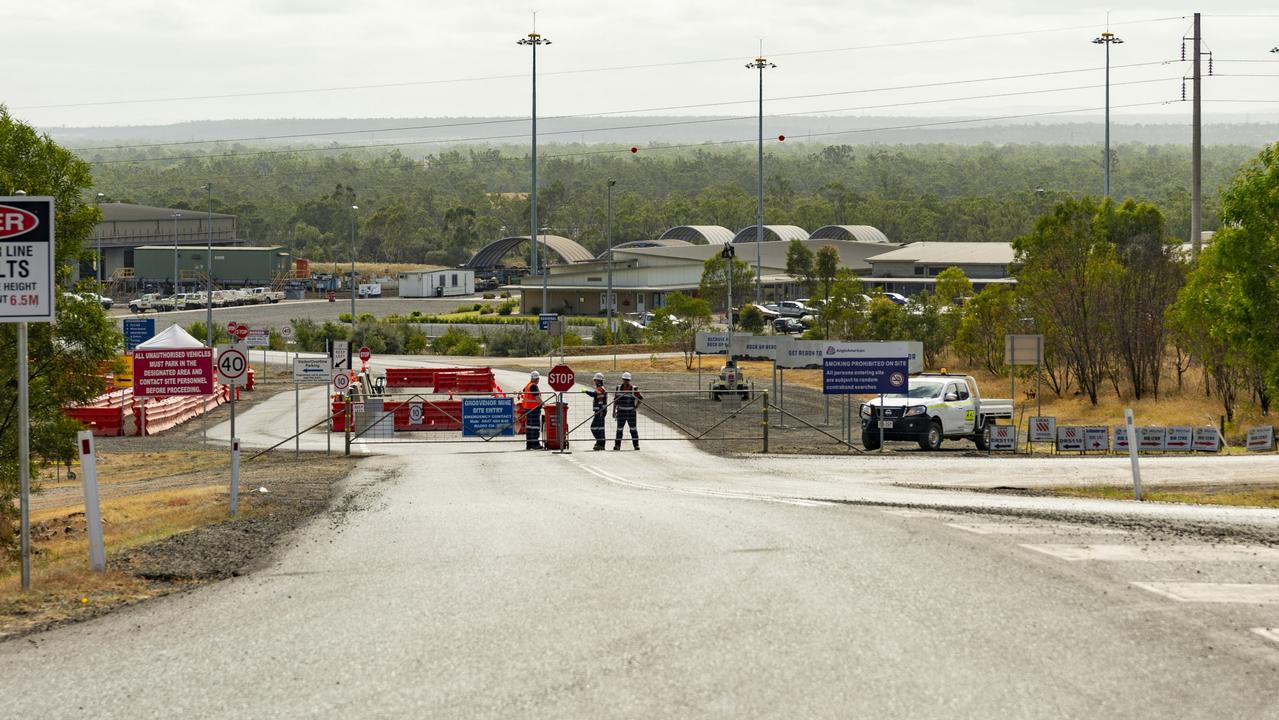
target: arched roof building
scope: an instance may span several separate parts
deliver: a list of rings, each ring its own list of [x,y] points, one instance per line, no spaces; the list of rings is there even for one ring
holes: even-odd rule
[[[763,225],[763,241],[768,242],[797,240],[805,240],[809,238],[808,232],[801,227],[790,225]],[[732,239],[732,243],[751,242],[756,242],[757,230],[757,225],[751,225],[739,231]]]
[[[692,243],[680,239],[666,238],[667,239],[627,241],[627,242],[616,244],[613,249],[618,250],[638,248],[669,247],[678,247],[691,245]],[[596,259],[607,259],[610,251],[606,249],[598,255]]]
[[[825,239],[881,243],[890,243],[889,238],[881,231],[873,226],[865,225],[827,225],[817,229],[810,235],[808,239]]]
[[[493,242],[478,251],[463,267],[469,269],[482,270],[496,268],[504,257],[520,246],[529,242],[531,236],[511,236]],[[595,259],[589,250],[569,238],[555,235],[539,235],[539,242],[544,250],[548,249],[559,257],[563,263],[585,262]]]
[[[715,225],[682,225],[668,229],[660,236],[659,240],[673,239],[686,241],[691,244],[716,244],[721,245],[733,242],[734,233],[726,227]]]

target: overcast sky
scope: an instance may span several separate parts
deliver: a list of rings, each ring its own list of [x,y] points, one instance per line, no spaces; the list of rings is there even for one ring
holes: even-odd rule
[[[758,76],[743,67],[763,42],[764,54],[779,65],[765,75],[766,113],[995,116],[1009,113],[1098,107],[1103,103],[1101,70],[1009,80],[894,90],[881,88],[1102,67],[1105,50],[1089,42],[1105,28],[1107,6],[1068,2],[827,0],[644,0],[633,2],[541,0],[535,4],[489,0],[402,2],[390,0],[47,1],[27,3],[0,24],[0,45],[8,68],[0,98],[18,117],[42,126],[148,124],[231,118],[528,115],[530,50],[515,43],[531,29],[534,8],[539,31],[554,43],[539,50],[539,115],[592,114],[713,103],[748,102],[662,111],[666,114],[752,114]],[[1204,83],[1207,115],[1279,116],[1279,52],[1279,7],[1271,0],[1226,2],[1204,17],[1204,41],[1215,53],[1217,76]],[[1136,1],[1111,7],[1112,30],[1126,43],[1112,47],[1114,105],[1176,101],[1190,64],[1176,62],[1195,7]],[[1116,108],[1114,115],[1163,113],[1172,121],[1189,117],[1189,103]],[[982,99],[974,96],[1054,89],[1051,93]],[[238,95],[215,99],[121,102],[212,95]],[[392,84],[403,86],[282,93],[288,91]],[[781,97],[818,94],[826,97],[786,100]],[[1096,112],[1063,117],[1099,118]]]

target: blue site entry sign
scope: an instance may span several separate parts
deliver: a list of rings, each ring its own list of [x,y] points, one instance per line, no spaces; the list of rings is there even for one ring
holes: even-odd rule
[[[155,318],[125,318],[123,322],[123,332],[126,350],[133,350],[138,345],[154,337],[155,333]]]
[[[462,433],[464,437],[480,437],[487,438],[499,436],[513,436],[515,420],[514,413],[514,399],[509,397],[504,398],[494,397],[467,397],[462,399]]]
[[[538,320],[539,324],[539,330],[545,331],[549,329],[550,323],[555,321],[559,318],[558,314],[552,313],[541,313]]]
[[[850,357],[838,358],[826,357],[822,363],[823,393],[829,395],[863,394],[870,395],[904,394],[909,390],[909,359],[905,357],[897,358],[880,358]]]

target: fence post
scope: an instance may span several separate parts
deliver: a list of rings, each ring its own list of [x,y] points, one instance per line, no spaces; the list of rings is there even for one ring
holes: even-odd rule
[[[762,421],[763,435],[763,454],[769,454],[769,395],[768,391],[764,391],[763,396],[763,417]]]

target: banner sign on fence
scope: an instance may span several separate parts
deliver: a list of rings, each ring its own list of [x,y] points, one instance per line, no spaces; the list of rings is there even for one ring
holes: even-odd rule
[[[295,383],[302,384],[325,384],[330,382],[330,363],[328,358],[294,358],[293,377]]]
[[[1004,452],[1015,451],[1017,439],[1017,427],[1010,425],[993,425],[989,427],[991,432],[989,447],[991,451],[998,452]]]
[[[1057,429],[1057,449],[1060,452],[1077,451],[1083,451],[1085,447],[1084,428],[1080,426],[1059,426]]]
[[[462,402],[462,434],[466,437],[514,436],[514,398],[472,397],[463,397]]]
[[[855,357],[826,357],[822,363],[823,393],[828,395],[867,394],[903,394],[908,391],[909,361],[904,357],[891,358]]]
[[[1145,452],[1163,452],[1166,448],[1167,429],[1163,427],[1148,427],[1138,427],[1136,430],[1139,441],[1138,450]]]
[[[1099,427],[1084,427],[1084,443],[1086,452],[1109,452],[1109,429],[1103,426]]]
[[[1247,450],[1252,451],[1270,451],[1274,449],[1275,445],[1274,429],[1272,425],[1262,427],[1252,427],[1248,429],[1246,444]]]
[[[779,337],[773,336],[734,335],[732,342],[732,356],[737,359],[772,360],[776,358]]]
[[[125,342],[125,349],[131,351],[140,344],[149,340],[155,335],[155,318],[125,318],[123,322],[123,331]]]
[[[695,345],[695,352],[701,354],[726,354],[728,347],[728,333],[708,332],[696,332]]]
[[[136,350],[134,354],[134,394],[138,397],[159,397],[213,394],[213,350],[208,348]]]
[[[825,341],[814,341],[782,339],[777,351],[775,363],[778,368],[788,369],[797,368],[821,368],[829,343]]]
[[[1029,433],[1031,442],[1054,442],[1056,438],[1056,422],[1055,417],[1041,416],[1030,417]]]
[[[1169,452],[1189,452],[1193,451],[1193,439],[1194,429],[1189,426],[1171,426],[1166,429],[1165,444],[1165,449]]]
[[[1193,450],[1207,452],[1220,452],[1220,436],[1217,429],[1213,427],[1198,427],[1194,429],[1193,438]]]

